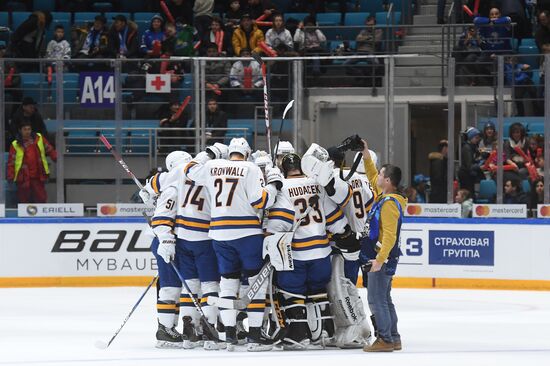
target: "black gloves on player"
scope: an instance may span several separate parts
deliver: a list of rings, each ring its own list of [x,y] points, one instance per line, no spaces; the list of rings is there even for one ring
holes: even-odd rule
[[[356,238],[356,233],[352,231],[349,225],[346,225],[344,233],[340,234],[334,234],[332,238],[336,244],[337,248],[344,254],[349,253],[354,253],[360,251],[360,241]]]

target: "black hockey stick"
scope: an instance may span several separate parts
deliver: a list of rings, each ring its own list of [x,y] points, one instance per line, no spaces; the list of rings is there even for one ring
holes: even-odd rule
[[[283,113],[281,120],[281,125],[280,125],[278,137],[275,149],[272,153],[273,153],[273,165],[276,166],[276,159],[278,147],[281,140],[281,136],[283,129],[284,122],[287,112],[293,107],[294,101],[295,100],[291,100],[286,106]]]
[[[265,117],[266,131],[268,147],[268,151],[272,154],[271,145],[271,125],[269,113],[269,97],[267,83],[267,73],[266,64],[258,53],[254,52],[251,54],[255,61],[259,63],[261,67],[263,81],[264,111]]]
[[[133,313],[147,293],[152,286],[158,278],[158,275],[153,278],[153,279],[149,284],[145,290],[124,320],[121,326],[120,327],[114,334],[108,342],[100,341],[96,341],[95,346],[100,349],[104,349],[108,348],[120,332],[127,322]]]

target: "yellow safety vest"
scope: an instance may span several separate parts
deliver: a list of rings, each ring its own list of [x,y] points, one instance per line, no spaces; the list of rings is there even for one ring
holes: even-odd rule
[[[24,148],[20,146],[16,139],[11,143],[16,152],[15,163],[15,167],[14,182],[17,180],[18,174],[22,165],[24,157]],[[43,141],[42,135],[39,133],[37,133],[37,143],[40,154],[41,160],[46,174],[49,174],[49,167],[46,158],[45,147]]]

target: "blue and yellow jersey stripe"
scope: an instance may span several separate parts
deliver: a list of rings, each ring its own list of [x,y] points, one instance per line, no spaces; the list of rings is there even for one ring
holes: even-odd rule
[[[161,189],[160,182],[160,173],[158,173],[154,175],[151,181],[151,186],[153,190],[156,194],[160,194],[161,191],[159,190]]]
[[[353,189],[350,187],[352,186],[348,186],[348,192],[345,198],[339,205],[341,207],[345,207],[347,205],[353,194]]]
[[[326,221],[327,225],[331,225],[340,220],[344,218],[344,215],[341,209],[340,208],[336,208],[336,209],[326,216]]]
[[[151,221],[151,226],[154,227],[165,225],[171,227],[175,226],[174,225],[174,222],[172,218],[168,217],[160,216],[154,216]]]
[[[263,209],[265,206],[268,200],[269,195],[268,195],[267,191],[263,190],[262,193],[262,197],[258,200],[252,203],[251,202],[251,206],[257,209]]]
[[[176,218],[176,222],[175,226],[181,228],[194,231],[204,232],[208,232],[210,228],[210,221],[183,216],[178,215]]]
[[[315,249],[324,248],[329,246],[329,241],[326,235],[320,236],[314,236],[301,239],[293,239],[292,246],[293,251],[302,251]]]
[[[210,224],[210,230],[238,229],[261,229],[260,219],[256,216],[224,216],[222,217],[212,218]]]
[[[193,161],[192,161],[188,163],[184,169],[185,174],[187,175],[192,167],[198,164],[197,162]]]
[[[295,211],[279,208],[273,208],[269,210],[269,212],[268,219],[277,219],[285,222],[290,224],[294,224],[295,215]]]

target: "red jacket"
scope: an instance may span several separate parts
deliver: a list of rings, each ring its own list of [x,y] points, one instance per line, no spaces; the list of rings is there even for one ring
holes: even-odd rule
[[[30,181],[30,179],[38,179],[45,182],[48,177],[41,160],[40,153],[37,143],[37,137],[34,133],[28,141],[16,140],[18,144],[23,146],[24,150],[24,155],[23,162],[17,177],[17,183],[24,183]],[[10,147],[8,163],[8,173],[7,175],[8,181],[13,181],[15,174],[16,151],[12,143]],[[57,161],[57,152],[43,135],[42,138],[45,150],[45,154],[50,157],[53,161]]]

